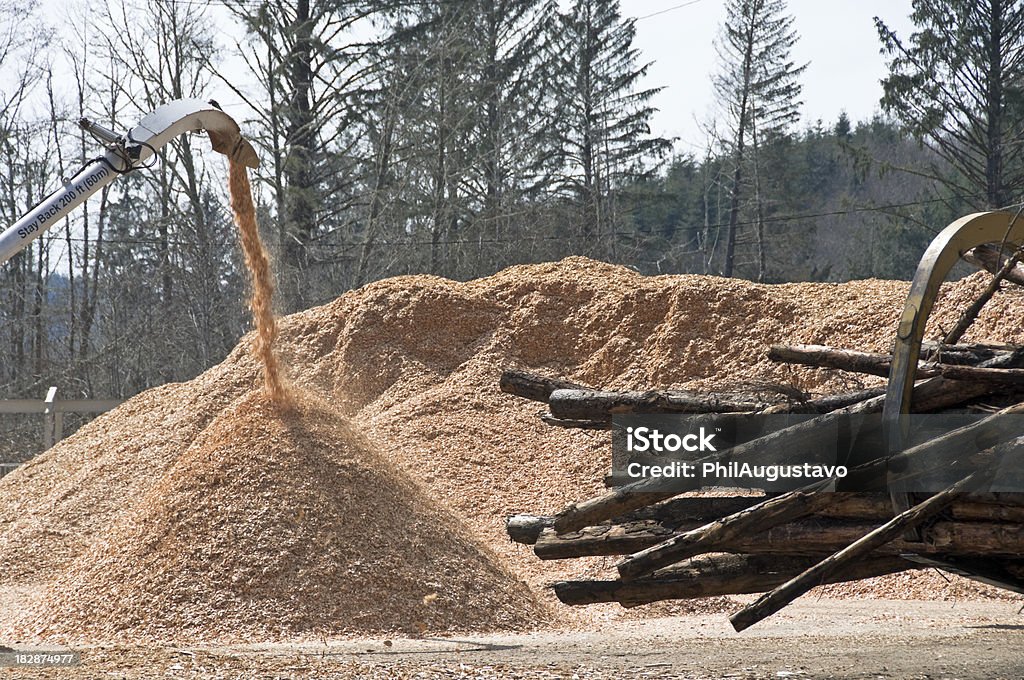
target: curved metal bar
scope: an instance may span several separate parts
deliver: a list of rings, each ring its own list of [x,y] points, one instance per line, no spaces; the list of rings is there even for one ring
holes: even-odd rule
[[[251,168],[259,167],[259,159],[251,145],[242,135],[239,127],[233,118],[210,102],[197,99],[181,99],[164,104],[145,116],[127,137],[142,146],[137,164],[143,162],[153,155],[153,150],[160,148],[177,136],[190,131],[205,131],[209,134],[214,150],[229,156]]]
[[[904,433],[901,416],[909,412],[917,364],[926,323],[942,284],[949,272],[967,250],[986,243],[999,243],[1004,241],[1015,246],[1024,241],[1024,219],[1010,212],[984,212],[966,216],[950,224],[929,245],[916,270],[898,327],[883,412],[883,418],[889,450],[894,452],[902,448]]]
[[[1015,247],[1024,241],[1024,219],[1019,219],[1020,215],[1006,212],[984,212],[966,216],[950,224],[929,245],[916,270],[897,330],[882,417],[882,421],[887,448],[890,455],[903,449],[907,433],[907,421],[903,416],[910,411],[917,364],[926,323],[941,286],[949,272],[967,250],[986,243],[1008,243]],[[895,513],[907,510],[910,504],[907,493],[890,490]],[[910,540],[920,540],[919,534],[913,530],[906,538]]]

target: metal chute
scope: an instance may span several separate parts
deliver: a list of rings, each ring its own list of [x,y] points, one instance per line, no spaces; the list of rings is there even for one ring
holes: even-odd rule
[[[207,132],[215,150],[250,168],[258,167],[259,161],[254,149],[242,135],[238,124],[215,103],[196,99],[183,99],[167,103],[147,115],[127,133],[120,135],[88,120],[79,121],[80,126],[102,142],[107,152],[89,163],[73,177],[24,216],[0,234],[0,265],[25,248],[92,195],[113,181],[120,175],[142,167],[160,149],[177,136],[189,132]]]

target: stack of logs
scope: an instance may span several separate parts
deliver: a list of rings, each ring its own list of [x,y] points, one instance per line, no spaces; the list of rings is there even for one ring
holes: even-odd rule
[[[865,578],[934,566],[1024,594],[1024,494],[984,492],[995,466],[1024,451],[1024,431],[1013,416],[1024,412],[1024,349],[1010,345],[924,345],[918,367],[911,409],[918,413],[973,410],[990,413],[973,423],[895,454],[907,460],[926,461],[939,450],[955,449],[959,443],[988,447],[963,459],[961,481],[936,494],[910,497],[909,509],[897,513],[888,492],[825,492],[823,483],[782,494],[694,495],[700,480],[679,479],[670,491],[645,479],[615,486],[598,497],[570,505],[554,516],[517,515],[507,519],[507,530],[512,540],[532,546],[540,559],[622,555],[616,580],[579,580],[554,583],[554,592],[563,603],[577,605],[615,601],[628,608],[662,600],[748,593],[766,593],[730,618],[737,631],[755,624],[817,585]],[[824,426],[850,415],[880,413],[885,399],[883,387],[809,400],[795,390],[760,390],[758,394],[714,394],[675,390],[634,392],[607,391],[520,371],[506,371],[501,378],[502,391],[548,404],[541,418],[553,426],[610,430],[614,414],[671,413],[720,415],[786,413],[815,414],[802,422],[697,460],[754,461],[759,452],[806,446],[830,428]],[[768,355],[773,361],[887,376],[892,356],[803,345],[772,347]],[[894,461],[883,453],[862,467],[883,470]]]

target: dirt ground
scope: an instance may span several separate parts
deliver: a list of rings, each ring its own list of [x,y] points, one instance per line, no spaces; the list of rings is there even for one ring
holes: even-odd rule
[[[924,680],[1014,679],[1024,678],[1024,620],[1013,602],[838,601],[805,599],[742,634],[734,633],[723,615],[686,616],[600,624],[582,630],[449,638],[353,639],[314,643],[195,648],[149,647],[100,647],[81,649],[82,662],[78,667],[40,669],[0,668],[0,680],[19,678],[283,678],[559,678],[585,680],[604,678],[728,678],[737,680],[779,678],[856,678]]]

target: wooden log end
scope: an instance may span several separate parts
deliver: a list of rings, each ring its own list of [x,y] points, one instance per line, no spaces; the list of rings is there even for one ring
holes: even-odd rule
[[[535,544],[542,531],[553,524],[553,518],[526,514],[518,514],[506,517],[506,530],[511,540],[518,543],[530,545]]]

